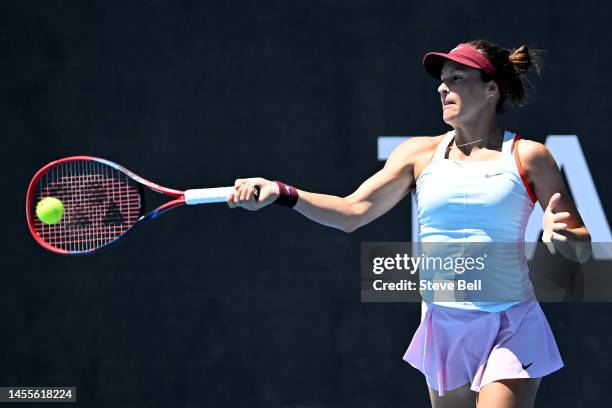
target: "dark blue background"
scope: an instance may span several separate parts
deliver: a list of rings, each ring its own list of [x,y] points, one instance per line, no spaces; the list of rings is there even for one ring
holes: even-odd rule
[[[549,134],[578,134],[604,206],[610,215],[609,130],[612,126],[609,10],[589,1],[493,2],[311,2],[206,2],[201,1],[27,2],[0,5],[0,74],[3,147],[0,151],[5,197],[1,204],[5,228],[1,258],[0,307],[2,319],[0,385],[76,385],[81,406],[376,407],[427,406],[428,400],[423,376],[401,359],[419,320],[419,304],[361,304],[359,288],[359,249],[363,241],[408,241],[410,237],[410,203],[408,198],[382,218],[350,235],[315,224],[291,211],[274,207],[255,213],[229,209],[223,205],[180,209],[146,226],[112,250],[92,257],[65,258],[41,250],[29,235],[24,216],[25,187],[36,170],[49,161],[76,153],[109,158],[160,184],[178,188],[230,185],[236,177],[258,176],[282,179],[305,190],[346,195],[383,165],[376,160],[376,139],[383,135],[433,135],[445,131],[434,82],[421,70],[421,56],[432,49],[446,51],[463,41],[484,37],[511,48],[527,43],[547,50],[542,78],[533,79],[537,90],[527,108],[505,114],[502,123],[527,138],[542,141]],[[610,400],[610,304],[543,304],[567,367],[543,380],[536,406],[544,407],[596,406]]]

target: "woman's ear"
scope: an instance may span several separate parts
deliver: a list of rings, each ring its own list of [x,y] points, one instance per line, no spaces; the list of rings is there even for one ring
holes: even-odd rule
[[[495,93],[499,94],[499,88],[496,82],[492,80],[488,82],[487,89],[487,97],[493,97],[497,94]]]

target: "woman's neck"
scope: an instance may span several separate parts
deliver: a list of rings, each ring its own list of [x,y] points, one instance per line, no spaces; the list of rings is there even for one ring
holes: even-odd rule
[[[465,153],[468,153],[475,149],[485,148],[496,149],[501,145],[501,141],[503,138],[503,130],[499,129],[495,121],[487,123],[479,122],[472,125],[463,124],[460,126],[454,127],[455,132],[454,141],[450,147],[455,147],[461,150]]]

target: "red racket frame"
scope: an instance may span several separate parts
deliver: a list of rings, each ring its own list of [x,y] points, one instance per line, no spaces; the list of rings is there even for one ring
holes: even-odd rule
[[[185,205],[184,191],[167,188],[154,183],[141,177],[122,166],[108,160],[96,157],[88,156],[72,156],[50,162],[39,170],[32,179],[28,187],[26,197],[26,216],[29,229],[35,240],[44,248],[55,253],[66,255],[76,255],[91,254],[107,247],[117,242],[123,238],[137,226],[148,220],[155,218],[169,210],[180,206]],[[141,209],[141,214],[137,221],[126,231],[114,239],[103,246],[91,250],[77,251],[70,251],[55,247],[42,239],[36,230],[34,217],[33,198],[35,195],[35,188],[43,175],[47,174],[51,169],[59,165],[76,161],[93,161],[107,165],[123,173],[141,185],[150,189],[158,193],[172,197],[172,200],[158,207],[147,214],[143,216],[144,204]],[[145,197],[141,190],[141,198]]]

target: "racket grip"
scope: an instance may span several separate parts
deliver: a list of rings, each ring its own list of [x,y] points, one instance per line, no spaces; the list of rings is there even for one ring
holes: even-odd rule
[[[235,191],[233,187],[219,187],[213,188],[192,189],[184,191],[184,197],[186,205],[191,205],[213,203],[225,202],[230,194]]]

